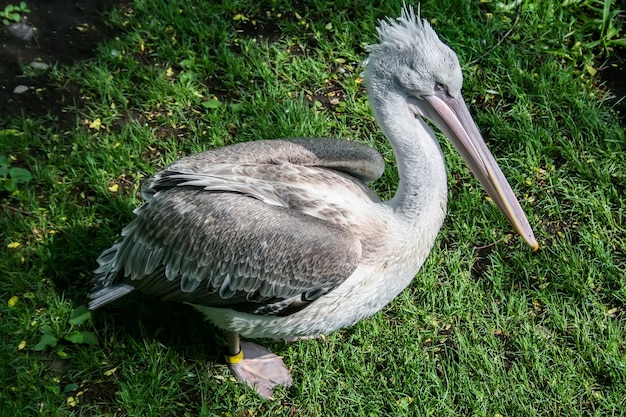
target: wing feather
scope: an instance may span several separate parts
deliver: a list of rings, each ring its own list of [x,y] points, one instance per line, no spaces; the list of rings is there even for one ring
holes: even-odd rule
[[[384,162],[376,151],[354,142],[332,139],[294,139],[243,143],[190,156],[176,162],[150,179],[142,191],[148,203],[135,210],[137,217],[123,230],[121,238],[98,258],[97,283],[90,305],[95,308],[126,294],[133,288],[167,299],[220,307],[228,307],[260,314],[291,314],[340,285],[358,266],[368,241],[350,231],[354,207],[379,202],[378,197],[355,177],[370,182],[383,174]],[[371,234],[377,233],[378,228],[366,229]]]
[[[113,259],[108,252],[102,262],[111,264],[100,278],[104,285],[130,284],[137,289],[166,299],[191,302],[207,305],[224,306],[253,311],[299,295],[303,299],[331,291],[351,274],[358,264],[361,253],[360,243],[354,234],[344,228],[293,210],[268,205],[254,198],[234,193],[217,193],[183,187],[158,193],[125,230],[123,239]],[[221,221],[204,221],[213,218]],[[161,229],[153,234],[154,227]],[[188,215],[191,207],[194,214]]]

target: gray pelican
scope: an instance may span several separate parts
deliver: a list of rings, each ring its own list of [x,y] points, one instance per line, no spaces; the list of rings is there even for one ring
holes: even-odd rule
[[[400,181],[396,195],[390,201],[382,201],[365,185],[383,174],[384,161],[376,151],[358,143],[337,139],[300,139],[266,140],[241,143],[184,157],[150,178],[142,190],[146,203],[135,211],[137,217],[124,228],[118,241],[100,255],[90,306],[93,310],[134,290],[193,305],[211,322],[227,332],[229,343],[227,360],[236,376],[268,398],[276,385],[291,385],[291,378],[280,357],[241,338],[289,338],[318,335],[350,326],[380,310],[410,284],[429,254],[445,216],[447,197],[446,167],[438,141],[424,119],[429,119],[447,135],[492,199],[531,248],[539,247],[519,202],[483,140],[461,95],[462,71],[456,54],[440,40],[427,21],[405,6],[399,19],[382,21],[378,27],[379,43],[369,46],[363,76],[375,118],[394,149]]]

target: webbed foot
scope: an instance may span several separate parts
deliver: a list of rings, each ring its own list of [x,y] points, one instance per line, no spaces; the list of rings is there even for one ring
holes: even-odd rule
[[[254,343],[246,341],[241,341],[240,346],[241,352],[237,355],[227,356],[227,360],[233,373],[238,380],[245,383],[249,386],[254,389],[264,398],[271,398],[273,393],[273,389],[278,386],[291,386],[293,382],[290,372],[286,367],[281,357],[274,354],[268,350]]]

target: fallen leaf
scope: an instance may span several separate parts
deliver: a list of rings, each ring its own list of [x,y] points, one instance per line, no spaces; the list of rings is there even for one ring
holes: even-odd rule
[[[102,128],[102,123],[100,118],[96,118],[94,121],[89,124],[89,128],[96,130],[100,130],[101,126]]]
[[[17,296],[12,296],[8,301],[7,305],[8,305],[9,308],[13,308],[18,302],[19,301],[19,297]]]
[[[104,372],[105,377],[106,376],[110,376],[116,372],[118,368],[116,367],[113,368]]]

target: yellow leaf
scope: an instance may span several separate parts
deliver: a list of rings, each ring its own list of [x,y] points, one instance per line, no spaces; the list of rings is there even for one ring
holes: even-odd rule
[[[108,188],[110,192],[117,192],[119,190],[119,186],[118,184],[114,184],[112,185]]]
[[[23,350],[26,346],[26,341],[22,340],[18,346],[18,350]]]
[[[104,372],[105,377],[106,376],[110,376],[116,372],[117,371],[117,367],[113,368],[109,370]]]
[[[19,301],[19,297],[15,296],[13,296],[8,300],[8,304],[7,302],[9,308],[13,308],[18,302]]]
[[[22,244],[19,242],[12,242],[8,244],[7,247],[11,249],[19,247]]]
[[[597,72],[597,70],[590,65],[586,63],[585,68],[587,71],[591,76],[595,76]]]
[[[67,404],[71,407],[75,407],[77,404],[76,399],[75,401],[74,397],[71,396],[67,398]]]
[[[96,118],[94,121],[89,124],[89,128],[96,130],[98,130],[102,127],[102,123],[100,118]]]

